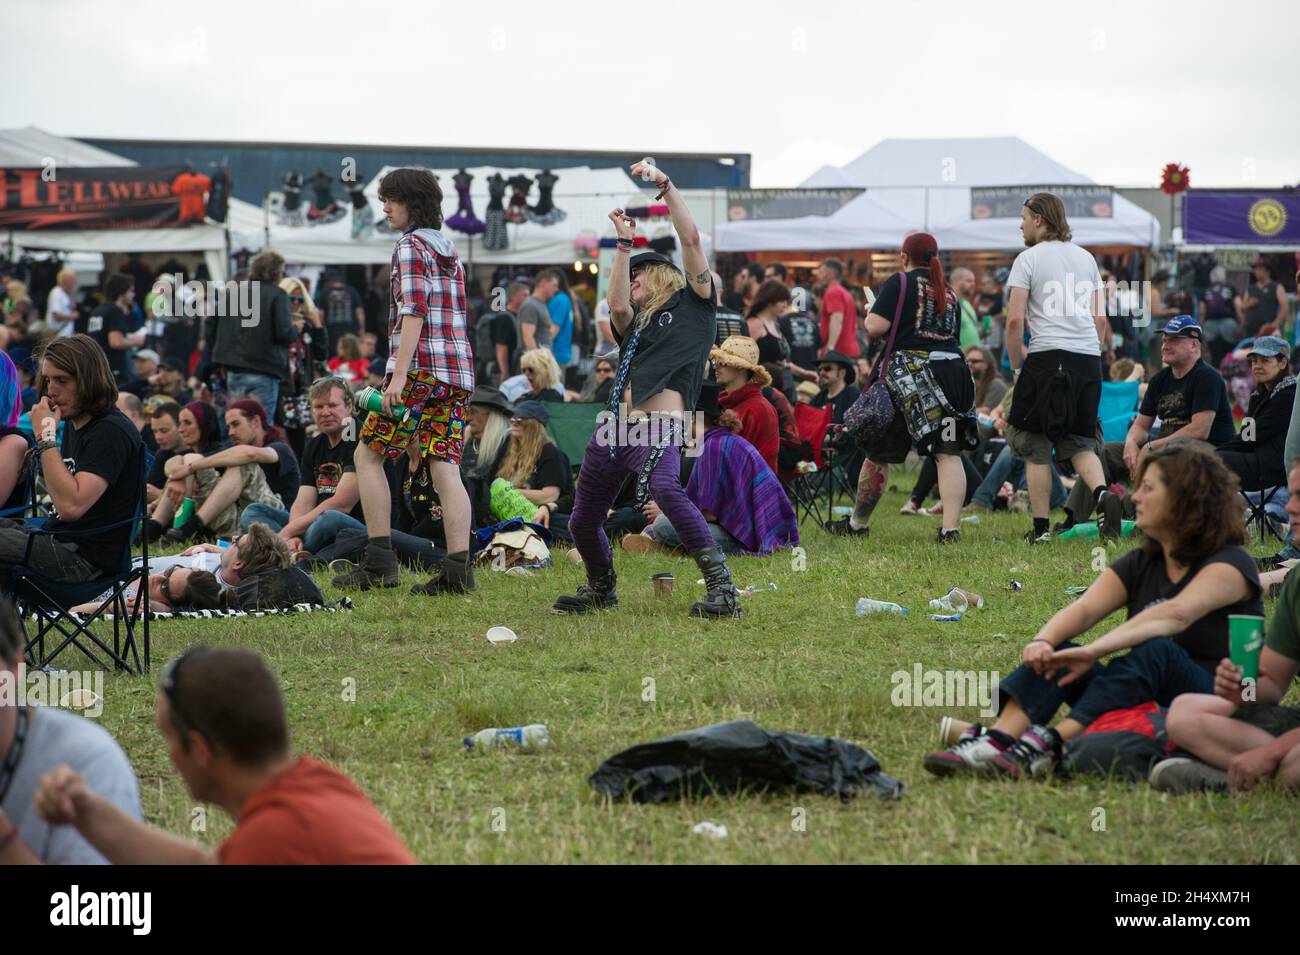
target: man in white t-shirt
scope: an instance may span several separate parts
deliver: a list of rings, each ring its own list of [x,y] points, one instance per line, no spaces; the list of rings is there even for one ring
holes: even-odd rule
[[[1007,436],[1012,452],[1025,459],[1034,527],[1025,539],[1032,544],[1050,543],[1049,512],[1053,459],[1070,460],[1102,514],[1099,529],[1103,537],[1118,537],[1121,517],[1120,499],[1106,491],[1097,438],[1102,377],[1100,355],[1108,327],[1103,300],[1103,285],[1094,256],[1072,242],[1063,200],[1052,193],[1036,193],[1023,205],[1021,229],[1027,249],[1017,256],[1008,278],[1009,298],[1006,323],[1006,345],[1010,364],[1016,376]],[[1024,352],[1023,330],[1027,319],[1030,336],[1027,356]],[[1086,520],[1089,515],[1075,515],[1077,520]]]
[[[46,327],[61,337],[71,336],[75,331],[75,323],[78,313],[72,296],[77,286],[77,277],[75,272],[65,268],[58,273],[56,286],[49,293],[45,318]]]

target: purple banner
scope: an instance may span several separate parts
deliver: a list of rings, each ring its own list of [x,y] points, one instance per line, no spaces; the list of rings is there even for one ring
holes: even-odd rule
[[[1300,192],[1218,192],[1191,190],[1185,196],[1183,217],[1185,242],[1189,244],[1239,244],[1261,246],[1272,244],[1300,244]]]

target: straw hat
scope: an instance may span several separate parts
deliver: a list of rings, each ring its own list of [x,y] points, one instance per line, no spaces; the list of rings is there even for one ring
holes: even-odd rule
[[[710,350],[709,358],[716,363],[749,371],[752,380],[762,388],[771,384],[771,375],[759,362],[759,347],[755,340],[746,336],[729,336],[721,345]]]

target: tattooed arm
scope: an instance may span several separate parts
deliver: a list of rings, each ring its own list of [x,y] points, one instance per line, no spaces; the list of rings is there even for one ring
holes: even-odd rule
[[[697,295],[709,301],[714,301],[709,265],[703,249],[699,231],[685,200],[664,172],[649,162],[643,161],[633,165],[631,170],[632,176],[650,179],[661,189],[663,200],[668,206],[673,225],[677,234],[687,281]]]

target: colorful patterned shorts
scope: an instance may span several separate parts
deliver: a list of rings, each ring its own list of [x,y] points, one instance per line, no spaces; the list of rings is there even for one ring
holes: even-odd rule
[[[421,457],[458,465],[462,457],[466,415],[470,393],[441,382],[429,372],[416,370],[408,373],[401,399],[407,413],[400,422],[372,411],[365,420],[359,440],[373,451],[393,460],[405,453],[413,438],[417,438]],[[392,377],[385,376],[385,389]]]

